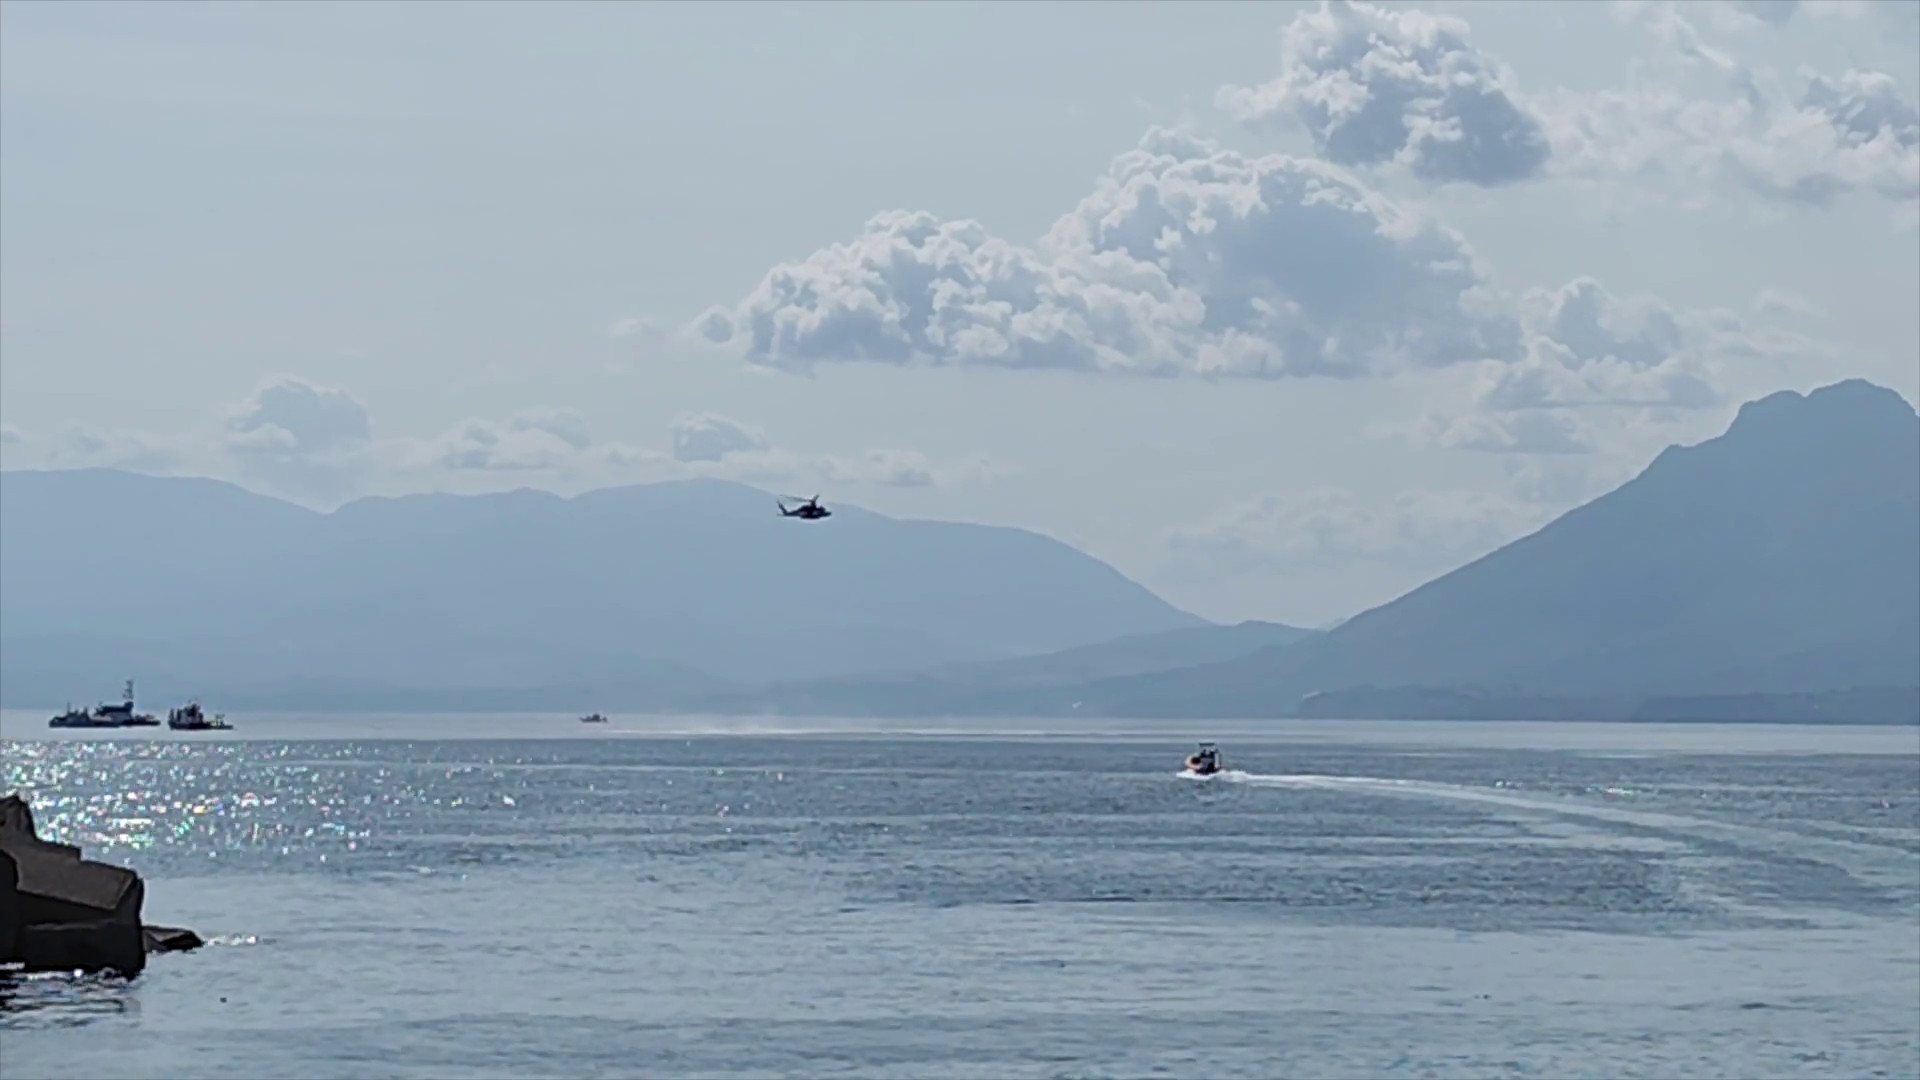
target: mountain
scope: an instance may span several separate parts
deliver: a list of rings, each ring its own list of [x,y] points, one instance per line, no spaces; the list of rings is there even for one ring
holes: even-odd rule
[[[1109,677],[1167,671],[1244,656],[1265,648],[1293,643],[1316,632],[1271,622],[1250,621],[1230,626],[1204,626],[1133,635],[1056,652],[1001,661],[950,665],[926,671],[881,672],[828,679],[779,683],[759,689],[731,691],[701,702],[701,708],[731,712],[791,712],[853,716],[971,715],[1001,712],[1041,690],[1062,688]]]
[[[1098,680],[1071,689],[1085,710],[1110,714],[1176,716],[1354,714],[1371,694],[1389,714],[1479,715],[1527,698],[1585,702],[1603,715],[1633,714],[1648,700],[1834,693],[1881,688],[1895,701],[1920,682],[1920,415],[1895,392],[1853,379],[1803,395],[1786,391],[1744,405],[1725,434],[1692,447],[1671,447],[1631,482],[1493,553],[1315,637],[1221,662],[1159,673]],[[1314,695],[1340,694],[1347,706],[1313,705]],[[1060,711],[1058,693],[1028,706]]]
[[[1318,632],[1260,622],[1218,627],[1176,610],[1097,560],[1022,530],[889,519],[848,507],[820,525],[778,519],[757,490],[711,481],[607,489],[569,499],[543,493],[365,499],[322,515],[220,483],[94,471],[0,474],[0,693],[8,703],[43,705],[100,694],[135,673],[151,697],[223,693],[233,708],[640,709],[792,714],[1433,717],[1490,718],[1920,720],[1920,415],[1896,393],[1856,380],[1749,402],[1722,436],[1666,450],[1635,479],[1531,534],[1382,606]]]
[[[595,490],[572,498],[526,490],[487,496],[428,495],[361,499],[324,515],[213,480],[151,477],[109,470],[0,473],[0,690],[8,701],[39,705],[103,695],[132,673],[147,691],[288,695],[287,686],[326,687],[326,700],[489,690],[526,696],[544,687],[624,689],[669,704],[737,682],[819,678],[868,670],[930,667],[1055,652],[1117,636],[1207,627],[1104,564],[1059,542],[1019,529],[893,519],[842,505],[828,522],[804,523],[774,515],[771,497],[749,487],[709,480]]]
[[[1226,626],[1211,625],[1124,636],[1056,652],[995,662],[955,665],[924,674],[942,681],[1000,685],[1058,685],[1117,675],[1148,673],[1231,659],[1265,648],[1289,644],[1313,635],[1314,631],[1277,623],[1254,620]]]

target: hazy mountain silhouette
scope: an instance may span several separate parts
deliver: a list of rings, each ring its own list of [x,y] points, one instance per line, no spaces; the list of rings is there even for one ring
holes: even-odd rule
[[[603,490],[569,499],[542,493],[366,499],[322,515],[213,481],[148,478],[111,471],[0,475],[0,694],[35,706],[108,693],[126,673],[160,695],[225,692],[234,708],[619,708],[886,715],[1411,716],[1686,719],[1920,719],[1920,416],[1896,393],[1858,380],[1748,403],[1722,437],[1664,452],[1634,480],[1527,536],[1384,605],[1317,633],[1263,622],[1220,628],[1174,609],[1099,561],[1022,530],[889,519],[844,506],[822,526],[779,519],[762,492],[711,480]]]
[[[1052,653],[994,662],[959,664],[924,671],[882,672],[829,679],[781,683],[761,689],[734,691],[703,703],[705,707],[730,711],[757,711],[876,716],[992,714],[1015,708],[1037,689],[1070,687],[1108,677],[1167,671],[1240,657],[1268,647],[1293,643],[1316,632],[1271,622],[1249,621],[1234,625],[1193,627],[1124,637]]]
[[[843,505],[823,524],[778,518],[770,495],[716,480],[605,489],[570,498],[530,491],[484,496],[433,495],[362,499],[324,515],[213,480],[150,477],[108,470],[0,473],[0,663],[7,700],[38,704],[110,694],[124,675],[137,675],[150,693],[242,691],[284,697],[295,684],[332,701],[418,691],[609,687],[670,702],[733,680],[806,679],[877,669],[915,668],[1053,652],[1125,634],[1207,626],[1104,564],[1054,540],[1017,529],[892,519]]]
[[[1557,698],[1617,703],[1600,711],[1636,711],[1649,698],[1807,693],[1920,686],[1920,417],[1898,393],[1854,379],[1803,395],[1786,391],[1744,405],[1726,433],[1696,446],[1669,448],[1635,479],[1535,532],[1388,603],[1300,643],[1174,672],[1107,679],[1071,688],[1084,710],[1131,715],[1299,715],[1305,694],[1337,691],[1349,706],[1362,706],[1368,690],[1400,699],[1389,711],[1416,709],[1420,692],[1481,701]],[[1058,712],[1060,695],[1027,707]]]

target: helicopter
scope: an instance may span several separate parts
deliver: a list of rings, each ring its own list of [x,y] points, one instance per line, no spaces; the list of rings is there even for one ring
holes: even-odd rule
[[[796,517],[805,520],[817,520],[831,516],[833,512],[819,504],[819,496],[816,494],[810,498],[803,500],[793,496],[787,496],[801,504],[791,509],[787,507],[784,499],[779,502],[779,510],[782,517]]]

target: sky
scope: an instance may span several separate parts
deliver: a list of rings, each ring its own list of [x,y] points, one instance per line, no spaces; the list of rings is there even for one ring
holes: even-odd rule
[[[323,509],[366,494],[591,488],[711,475],[901,516],[1018,525],[1070,542],[1205,618],[1323,625],[1386,601],[1628,480],[1666,446],[1717,435],[1743,400],[1860,376],[1920,399],[1920,2],[1220,3],[134,3],[10,0],[0,7],[0,468],[108,467],[215,477]]]

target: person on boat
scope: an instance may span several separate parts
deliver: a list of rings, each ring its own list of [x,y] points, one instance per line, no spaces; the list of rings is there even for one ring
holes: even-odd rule
[[[1218,750],[1213,744],[1203,743],[1197,751],[1187,759],[1186,763],[1189,770],[1197,774],[1206,775],[1219,771]]]

